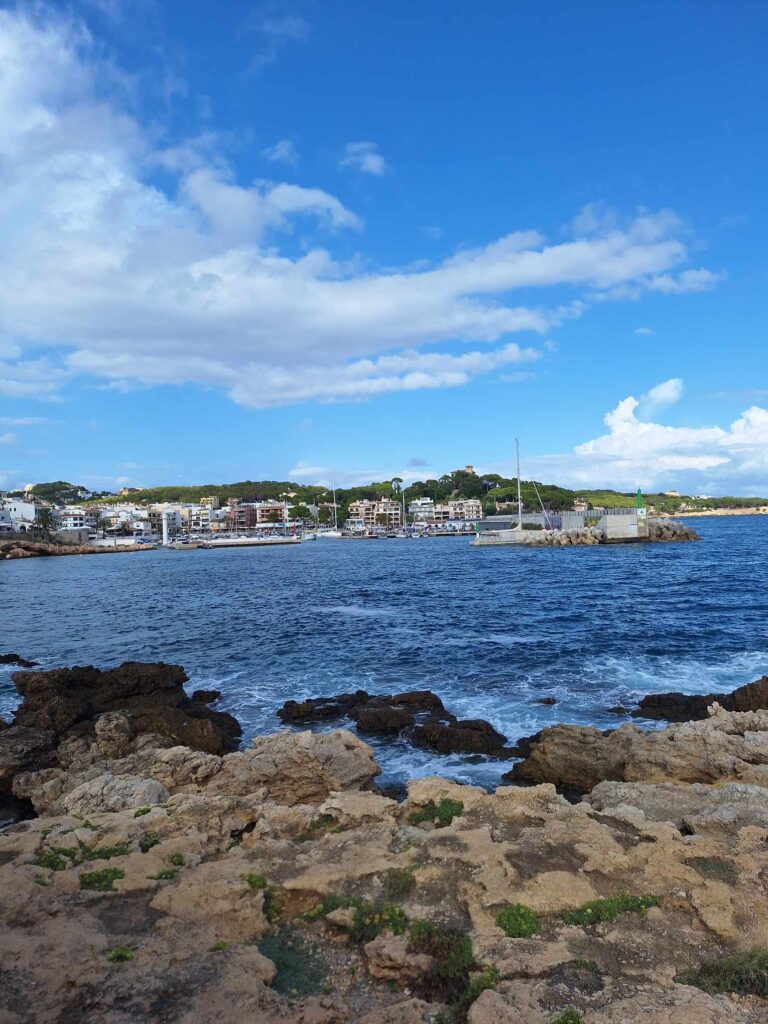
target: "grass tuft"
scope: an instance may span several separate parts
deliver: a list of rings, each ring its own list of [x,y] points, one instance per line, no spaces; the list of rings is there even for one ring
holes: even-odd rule
[[[156,875],[146,877],[152,880],[174,880],[178,875],[178,870],[175,868],[168,868],[160,870]]]
[[[139,847],[142,853],[147,853],[150,849],[159,844],[160,838],[157,832],[153,831],[146,831],[139,841]]]
[[[768,948],[755,946],[719,960],[711,960],[704,963],[699,967],[686,970],[675,979],[678,983],[695,986],[710,994],[735,994],[768,997]]]
[[[132,960],[134,955],[133,950],[127,946],[118,945],[108,952],[106,957],[108,961],[115,963],[124,962]]]
[[[388,900],[397,900],[402,899],[409,895],[415,886],[415,878],[413,872],[409,870],[396,869],[392,869],[387,872],[383,882],[384,894]]]
[[[732,886],[738,882],[739,876],[737,869],[729,862],[719,858],[702,856],[688,858],[683,862],[698,872],[702,877],[719,881]]]
[[[167,858],[169,862],[173,865],[177,867],[181,867],[185,866],[185,860],[184,855],[180,852],[172,852]]]
[[[540,923],[539,915],[528,907],[519,903],[506,906],[498,915],[495,922],[504,931],[507,936],[514,938],[529,938],[538,930]]]
[[[46,868],[55,871],[61,871],[71,866],[70,862],[60,853],[53,850],[47,850],[37,855],[32,863],[36,866]]]
[[[568,1009],[552,1020],[552,1024],[585,1024],[585,1021],[582,1015],[573,1009]]]
[[[229,946],[227,942],[223,940],[219,940],[210,947],[209,952],[222,952],[227,950]]]
[[[134,818],[138,818],[147,814],[151,811],[151,806],[142,806],[137,809],[134,813]]]
[[[124,844],[119,844],[112,847],[107,847],[96,849],[81,844],[80,849],[80,853],[82,860],[86,861],[99,860],[107,860],[114,857],[125,856],[131,852],[129,847]]]
[[[100,871],[95,871],[82,873],[79,877],[81,891],[82,890],[103,891],[101,892],[114,891],[113,882],[117,880],[125,877],[125,872],[118,868],[108,868]]]
[[[438,829],[450,825],[454,818],[462,815],[464,811],[464,806],[462,802],[444,798],[436,805],[432,799],[421,808],[409,813],[408,822],[415,825],[428,821],[433,822]]]
[[[570,910],[564,910],[560,912],[560,917],[566,924],[586,926],[602,922],[610,922],[616,919],[621,914],[630,912],[644,914],[651,907],[658,906],[660,902],[659,896],[652,896],[637,897],[626,894],[622,894],[618,896],[590,901],[578,908]]]

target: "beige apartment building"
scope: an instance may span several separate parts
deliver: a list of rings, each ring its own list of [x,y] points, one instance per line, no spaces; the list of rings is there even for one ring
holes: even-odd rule
[[[396,501],[385,499],[378,501],[372,501],[365,499],[350,503],[349,510],[349,520],[353,525],[367,529],[379,526],[389,529],[398,528],[402,525],[402,512],[400,504]]]

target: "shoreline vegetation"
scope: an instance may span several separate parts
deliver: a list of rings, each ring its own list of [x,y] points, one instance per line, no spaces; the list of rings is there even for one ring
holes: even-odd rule
[[[396,800],[375,785],[380,771],[370,748],[346,726],[316,733],[300,728],[314,717],[323,727],[355,721],[360,734],[373,725],[399,741],[401,730],[432,724],[465,728],[427,691],[385,697],[360,693],[285,703],[280,717],[298,726],[242,743],[238,721],[215,708],[217,691],[186,693],[180,665],[127,663],[110,670],[83,668],[15,672],[12,678],[22,699],[12,723],[0,723],[0,794],[17,800],[26,815],[0,831],[0,948],[4,1011],[10,1024],[83,1018],[94,1024],[160,1019],[169,1024],[211,1019],[224,1024],[551,1024],[762,1024],[768,1016],[768,894],[764,882],[768,803],[768,676],[725,695],[648,695],[635,714],[672,722],[650,732],[630,723],[608,732],[560,723],[517,741],[511,783],[490,792],[435,776],[411,781]],[[17,654],[2,657],[30,666]]]

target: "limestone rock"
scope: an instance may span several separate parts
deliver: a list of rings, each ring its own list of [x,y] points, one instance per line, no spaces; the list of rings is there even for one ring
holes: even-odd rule
[[[513,768],[508,777],[513,781],[550,782],[587,792],[603,781],[628,781],[702,783],[737,781],[768,787],[768,711],[733,713],[726,712],[714,704],[707,720],[673,725],[658,731],[644,731],[629,723],[614,731],[602,732],[594,728],[570,725],[557,725],[544,729],[532,743],[530,754]]]
[[[384,1008],[375,1010],[366,1014],[359,1020],[359,1024],[433,1024],[442,1008],[437,1004],[431,1004],[419,999],[410,999],[400,1001]]]
[[[320,803],[332,792],[367,787],[380,772],[369,747],[348,731],[336,730],[332,732],[316,734],[309,732],[296,733],[282,732],[275,735],[256,737],[250,750],[231,754],[224,758],[220,770],[209,784],[210,791],[245,795],[263,787],[274,801],[290,805],[301,803]]]
[[[191,925],[211,927],[221,940],[237,942],[259,937],[268,929],[268,923],[263,911],[264,893],[262,889],[253,889],[244,878],[248,871],[248,864],[237,859],[205,863],[185,870],[176,883],[158,892],[150,904],[153,908]]]
[[[434,960],[430,955],[408,952],[409,940],[407,935],[394,935],[388,932],[384,932],[366,944],[364,948],[368,966],[368,970],[372,977],[383,980],[390,980],[402,983],[415,980],[427,974],[434,967]]]
[[[694,785],[602,782],[584,799],[597,810],[641,824],[645,821],[671,821],[679,828],[688,825],[695,832],[718,830],[733,833],[741,828],[753,826],[768,830],[768,798],[763,787],[738,783],[727,783],[721,786]]]
[[[62,799],[63,806],[68,813],[82,817],[100,813],[121,811],[125,809],[134,809],[142,806],[163,803],[169,798],[170,794],[164,786],[155,780],[128,775],[117,776],[104,774],[75,788]]]

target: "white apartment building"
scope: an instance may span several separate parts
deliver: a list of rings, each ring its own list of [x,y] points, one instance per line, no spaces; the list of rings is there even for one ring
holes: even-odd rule
[[[2,500],[2,507],[8,514],[10,518],[13,530],[17,532],[23,532],[29,529],[34,523],[37,511],[37,507],[34,502],[21,499],[8,498]]]
[[[1,506],[0,507],[0,533],[7,533],[13,531],[13,524],[11,519],[10,512]]]
[[[87,509],[75,506],[69,506],[62,509],[57,510],[56,516],[59,530],[70,530],[95,529],[100,518],[98,509]]]

